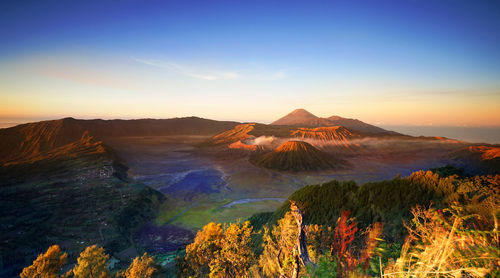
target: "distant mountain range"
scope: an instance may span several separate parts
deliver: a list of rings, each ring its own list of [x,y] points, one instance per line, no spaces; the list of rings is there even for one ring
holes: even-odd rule
[[[339,116],[333,116],[326,118],[317,117],[311,113],[304,109],[297,109],[283,117],[271,123],[271,125],[288,125],[292,126],[315,127],[342,126],[349,129],[358,131],[363,132],[375,133],[392,134],[398,134],[398,133],[391,131],[386,130],[363,122],[359,120],[355,119],[344,118]]]
[[[71,143],[78,142],[85,134],[98,140],[104,140],[115,137],[146,136],[187,135],[205,135],[210,136],[232,128],[239,123],[235,122],[219,121],[205,119],[194,117],[187,117],[185,118],[158,119],[120,120],[83,120],[71,118],[67,118],[56,120],[24,124],[9,128],[4,129],[0,129],[0,164],[21,160],[26,160],[30,158],[39,156],[52,150]]]
[[[67,156],[76,155],[83,150],[93,151],[106,149],[108,140],[113,138],[121,137],[162,136],[213,136],[207,143],[211,145],[227,145],[229,149],[240,149],[250,151],[269,151],[275,149],[278,145],[290,140],[305,141],[324,151],[328,148],[334,148],[334,151],[353,151],[359,149],[359,141],[368,138],[379,138],[405,140],[434,141],[454,143],[459,143],[446,138],[430,137],[413,137],[386,130],[363,122],[356,119],[349,119],[336,116],[325,118],[318,117],[303,109],[297,109],[292,112],[268,125],[255,123],[247,123],[243,124],[231,121],[219,121],[193,117],[165,119],[111,120],[82,120],[71,118],[24,124],[9,128],[0,129],[0,166],[5,165],[30,162],[51,158],[61,155]],[[257,139],[267,140],[267,146],[251,141]],[[498,156],[488,160],[499,160]],[[479,153],[476,149],[468,152]],[[497,150],[497,146],[492,147]]]

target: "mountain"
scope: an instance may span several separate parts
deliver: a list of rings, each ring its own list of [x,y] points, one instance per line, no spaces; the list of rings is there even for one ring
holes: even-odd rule
[[[129,249],[133,244],[130,239],[138,227],[154,218],[160,205],[165,201],[164,195],[144,185],[131,183],[127,175],[127,168],[109,147],[85,133],[78,140],[59,146],[74,136],[63,137],[61,133],[54,131],[50,132],[46,129],[40,137],[27,139],[27,142],[36,142],[39,147],[29,148],[22,146],[27,155],[0,166],[0,243],[0,277],[11,277],[18,276],[23,267],[30,264],[42,250],[53,244],[59,244],[67,250],[70,260],[74,260],[86,245],[97,244],[105,247],[107,251],[115,257],[119,257],[122,251]],[[128,256],[120,259],[129,260]]]
[[[115,150],[106,144],[106,140],[118,137],[181,135],[211,136],[234,127],[237,122],[222,122],[192,117],[160,120],[147,119],[139,120],[80,120],[69,118],[25,124],[0,130],[0,250],[0,277],[11,277],[18,276],[22,268],[30,264],[42,250],[53,244],[59,244],[68,252],[69,258],[73,262],[85,246],[95,244],[105,247],[107,252],[121,261],[128,261],[138,252],[133,237],[138,229],[157,216],[159,208],[167,198],[163,194],[145,185],[133,182],[127,175],[128,168]]]
[[[343,118],[338,116],[332,116],[325,119],[331,124],[329,125],[338,126],[342,126],[350,129],[355,130],[362,132],[374,133],[389,134],[398,135],[398,133],[391,131],[386,130],[373,125],[368,124],[356,119]]]
[[[326,118],[317,117],[311,113],[304,109],[297,109],[283,117],[271,123],[271,125],[286,125],[308,127],[340,126],[345,127],[349,129],[358,131],[379,134],[390,134],[397,135],[398,133],[390,131],[368,124],[356,119],[345,118],[337,116],[333,116]]]
[[[316,116],[304,109],[297,109],[270,124],[273,125],[311,125],[313,124],[320,119],[320,118]]]
[[[0,165],[4,163],[29,159],[40,155],[46,152],[79,140],[86,134],[99,140],[104,140],[115,137],[146,136],[189,135],[199,135],[210,136],[232,128],[238,124],[237,122],[219,121],[205,119],[194,117],[189,117],[185,118],[161,119],[117,120],[82,120],[71,118],[67,118],[56,120],[24,124],[13,127],[0,130]]]
[[[252,158],[252,161],[257,165],[266,168],[278,170],[298,172],[301,171],[309,171],[342,168],[342,161],[339,160],[317,149],[310,144],[302,141],[288,141],[275,149],[274,151]]]

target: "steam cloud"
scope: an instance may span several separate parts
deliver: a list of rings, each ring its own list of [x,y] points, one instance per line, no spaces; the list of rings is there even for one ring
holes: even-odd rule
[[[273,136],[259,136],[261,137],[254,138],[249,140],[247,143],[251,145],[259,145],[263,146],[272,144],[277,138]]]

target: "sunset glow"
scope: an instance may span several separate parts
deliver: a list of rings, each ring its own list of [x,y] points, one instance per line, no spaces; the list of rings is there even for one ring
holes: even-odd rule
[[[305,108],[319,116],[341,115],[375,124],[400,125],[500,126],[500,65],[499,6],[492,3],[463,1],[397,1],[380,4],[374,2],[354,4],[349,2],[303,4],[286,2],[270,4],[266,1],[252,1],[245,4],[231,2],[137,1],[96,2],[70,1],[53,3],[43,1],[20,7],[2,4],[0,38],[0,121],[7,122],[11,119],[52,119],[71,116],[77,118],[168,118],[192,115],[221,120],[254,121],[267,123],[298,107]]]

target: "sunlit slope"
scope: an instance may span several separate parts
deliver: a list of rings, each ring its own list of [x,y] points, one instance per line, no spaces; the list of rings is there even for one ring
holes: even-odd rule
[[[340,126],[334,126],[332,127],[304,128],[300,128],[291,131],[291,135],[296,138],[303,139],[309,139],[316,140],[324,144],[331,144],[335,146],[340,146],[349,149],[356,147],[360,145],[352,140],[364,138],[361,134],[351,131],[344,127]]]
[[[496,174],[500,173],[500,146],[496,145],[473,145],[460,149],[452,153],[455,164],[464,169],[469,172],[484,174]]]

